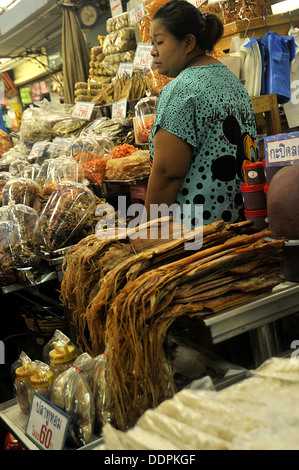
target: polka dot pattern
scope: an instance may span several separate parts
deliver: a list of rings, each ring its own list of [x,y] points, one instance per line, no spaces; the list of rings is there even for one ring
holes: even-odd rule
[[[163,88],[159,96],[156,118],[150,136],[150,152],[153,159],[153,139],[156,131],[160,127],[176,135],[188,143],[193,149],[190,168],[180,188],[177,199],[183,214],[187,205],[191,206],[186,213],[188,217],[181,217],[186,224],[186,218],[190,220],[192,229],[198,219],[199,210],[202,217],[202,223],[206,224],[222,219],[228,222],[233,222],[239,219],[243,206],[240,190],[240,184],[242,180],[242,166],[244,159],[250,160],[251,156],[244,155],[243,139],[249,135],[252,140],[255,155],[256,126],[251,101],[246,90],[234,74],[224,64],[211,64],[213,65],[187,68]]]

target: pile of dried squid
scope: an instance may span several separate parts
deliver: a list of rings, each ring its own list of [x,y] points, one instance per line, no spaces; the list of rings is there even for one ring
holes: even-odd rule
[[[186,250],[186,241],[197,240],[199,232],[184,233],[181,238],[153,240],[142,240],[108,236],[100,239],[94,234],[83,240],[67,253],[63,267],[64,277],[61,287],[61,301],[69,309],[79,345],[94,356],[106,352],[109,359],[109,368],[107,378],[111,395],[113,425],[122,430],[132,427],[147,408],[156,406],[175,392],[174,383],[166,365],[163,345],[168,329],[176,319],[182,316],[197,318],[207,316],[251,300],[257,296],[271,292],[274,286],[282,282],[283,261],[281,255],[284,240],[271,240],[269,231],[255,232],[248,221],[231,225],[221,221],[202,227],[202,246],[195,250]]]

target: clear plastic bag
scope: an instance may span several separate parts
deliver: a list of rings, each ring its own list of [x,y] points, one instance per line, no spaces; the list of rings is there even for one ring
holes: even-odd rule
[[[151,97],[146,97],[139,100],[135,107],[134,129],[135,135],[135,141],[140,144],[144,143],[148,143],[150,131],[154,122],[155,118],[156,110],[158,101],[156,96],[149,96]]]
[[[40,264],[39,244],[40,238],[40,234],[36,229],[36,225],[38,218],[38,213],[31,207],[21,204],[16,204],[12,203],[0,208],[0,231],[1,235],[0,248],[0,252],[3,257],[1,267],[1,271],[5,265],[7,269],[26,268],[38,269]]]
[[[57,184],[67,181],[80,183],[84,183],[84,170],[80,164],[73,158],[69,156],[61,156],[54,159],[53,158],[47,168],[47,173],[43,188],[43,195],[45,196],[50,195],[55,188]]]
[[[34,372],[36,368],[36,364],[22,351],[18,360],[12,367],[12,375],[14,386],[14,393],[21,411],[27,415],[30,409],[30,398],[29,394],[30,384],[30,377]]]
[[[105,56],[116,53],[121,52],[128,51],[136,48],[135,29],[127,27],[119,30],[114,31],[108,34],[105,38],[103,42],[103,53]]]
[[[52,136],[51,129],[51,123],[46,119],[45,119],[38,116],[31,119],[26,119],[22,121],[20,128],[20,137],[23,143],[28,147],[32,149],[34,143],[46,140],[51,140]]]
[[[39,212],[41,205],[41,201],[42,191],[40,186],[37,182],[32,180],[29,178],[13,177],[7,181],[2,191],[3,199],[3,205],[6,205],[12,202],[16,204],[23,204],[33,208],[38,212]]]
[[[82,354],[81,353],[77,347],[72,343],[69,337],[62,332],[60,330],[56,329],[52,337],[46,344],[43,349],[43,360],[46,364],[50,364],[50,351],[52,351],[54,347],[55,343],[60,345],[64,344],[68,344],[74,347],[76,351],[76,355]]]
[[[51,194],[40,215],[37,226],[43,238],[41,243],[48,251],[56,250],[66,246],[72,243],[76,243],[82,237],[81,230],[84,230],[84,225],[90,216],[94,214],[96,206],[96,196],[83,184],[67,181],[58,184]]]
[[[110,33],[116,30],[122,29],[129,26],[129,19],[128,12],[126,12],[121,14],[114,17],[108,18],[106,21],[106,29],[108,33]]]
[[[107,355],[105,353],[95,358],[94,362],[93,377],[92,388],[95,401],[95,426],[96,432],[100,432],[102,428],[107,422],[111,422],[111,418],[109,396],[109,389],[106,378],[107,374],[107,368],[109,364]]]
[[[67,337],[60,337],[58,341],[54,342],[53,349],[50,350],[49,354],[50,368],[53,373],[55,379],[62,373],[69,369],[73,364],[77,356],[76,347],[69,341]]]
[[[69,431],[68,436],[72,443],[79,447],[86,445],[91,442],[94,433],[95,411],[94,396],[88,380],[88,376],[94,365],[94,359],[87,353],[82,353],[76,360],[71,368],[61,374],[55,381],[52,388],[51,401],[57,406],[66,412],[70,417]]]

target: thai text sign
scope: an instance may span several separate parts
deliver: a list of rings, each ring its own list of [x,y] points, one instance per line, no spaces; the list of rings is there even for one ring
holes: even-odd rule
[[[265,137],[264,140],[265,156],[266,166],[279,165],[287,165],[299,162],[299,132],[291,132],[293,133],[280,134],[272,136]]]
[[[64,446],[68,430],[69,422],[69,416],[57,407],[40,395],[35,392],[33,396],[25,433],[27,437],[33,441],[37,446],[43,450],[62,450]]]

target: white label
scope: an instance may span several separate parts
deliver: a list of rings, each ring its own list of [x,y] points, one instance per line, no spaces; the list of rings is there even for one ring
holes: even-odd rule
[[[129,75],[129,77],[132,77],[133,71],[133,64],[128,62],[120,62],[118,69],[117,76],[122,77],[125,73]]]
[[[126,118],[127,110],[127,98],[122,99],[112,104],[112,119],[122,119]]]
[[[25,433],[28,438],[34,442],[37,446],[43,450],[63,450],[69,426],[69,416],[57,407],[40,395],[35,392],[32,400],[30,412],[28,419]]]
[[[152,45],[148,43],[138,43],[135,54],[133,62],[133,65],[135,68],[148,69],[152,68],[153,62],[153,58],[151,55]]]
[[[207,0],[188,0],[188,2],[192,4],[197,8],[204,4],[204,2],[205,4]]]
[[[297,137],[285,138],[269,141],[267,142],[266,147],[267,160],[266,161],[268,165],[275,164],[287,164],[290,162],[299,160],[299,136]]]
[[[140,3],[131,10],[129,12],[129,21],[132,26],[140,21],[145,17],[145,13],[144,4],[142,3]]]
[[[123,13],[123,10],[121,0],[110,0],[110,6],[112,17],[118,16],[119,15]]]
[[[95,105],[95,103],[88,102],[82,101],[78,101],[75,105],[72,114],[72,118],[89,121],[91,118]]]

